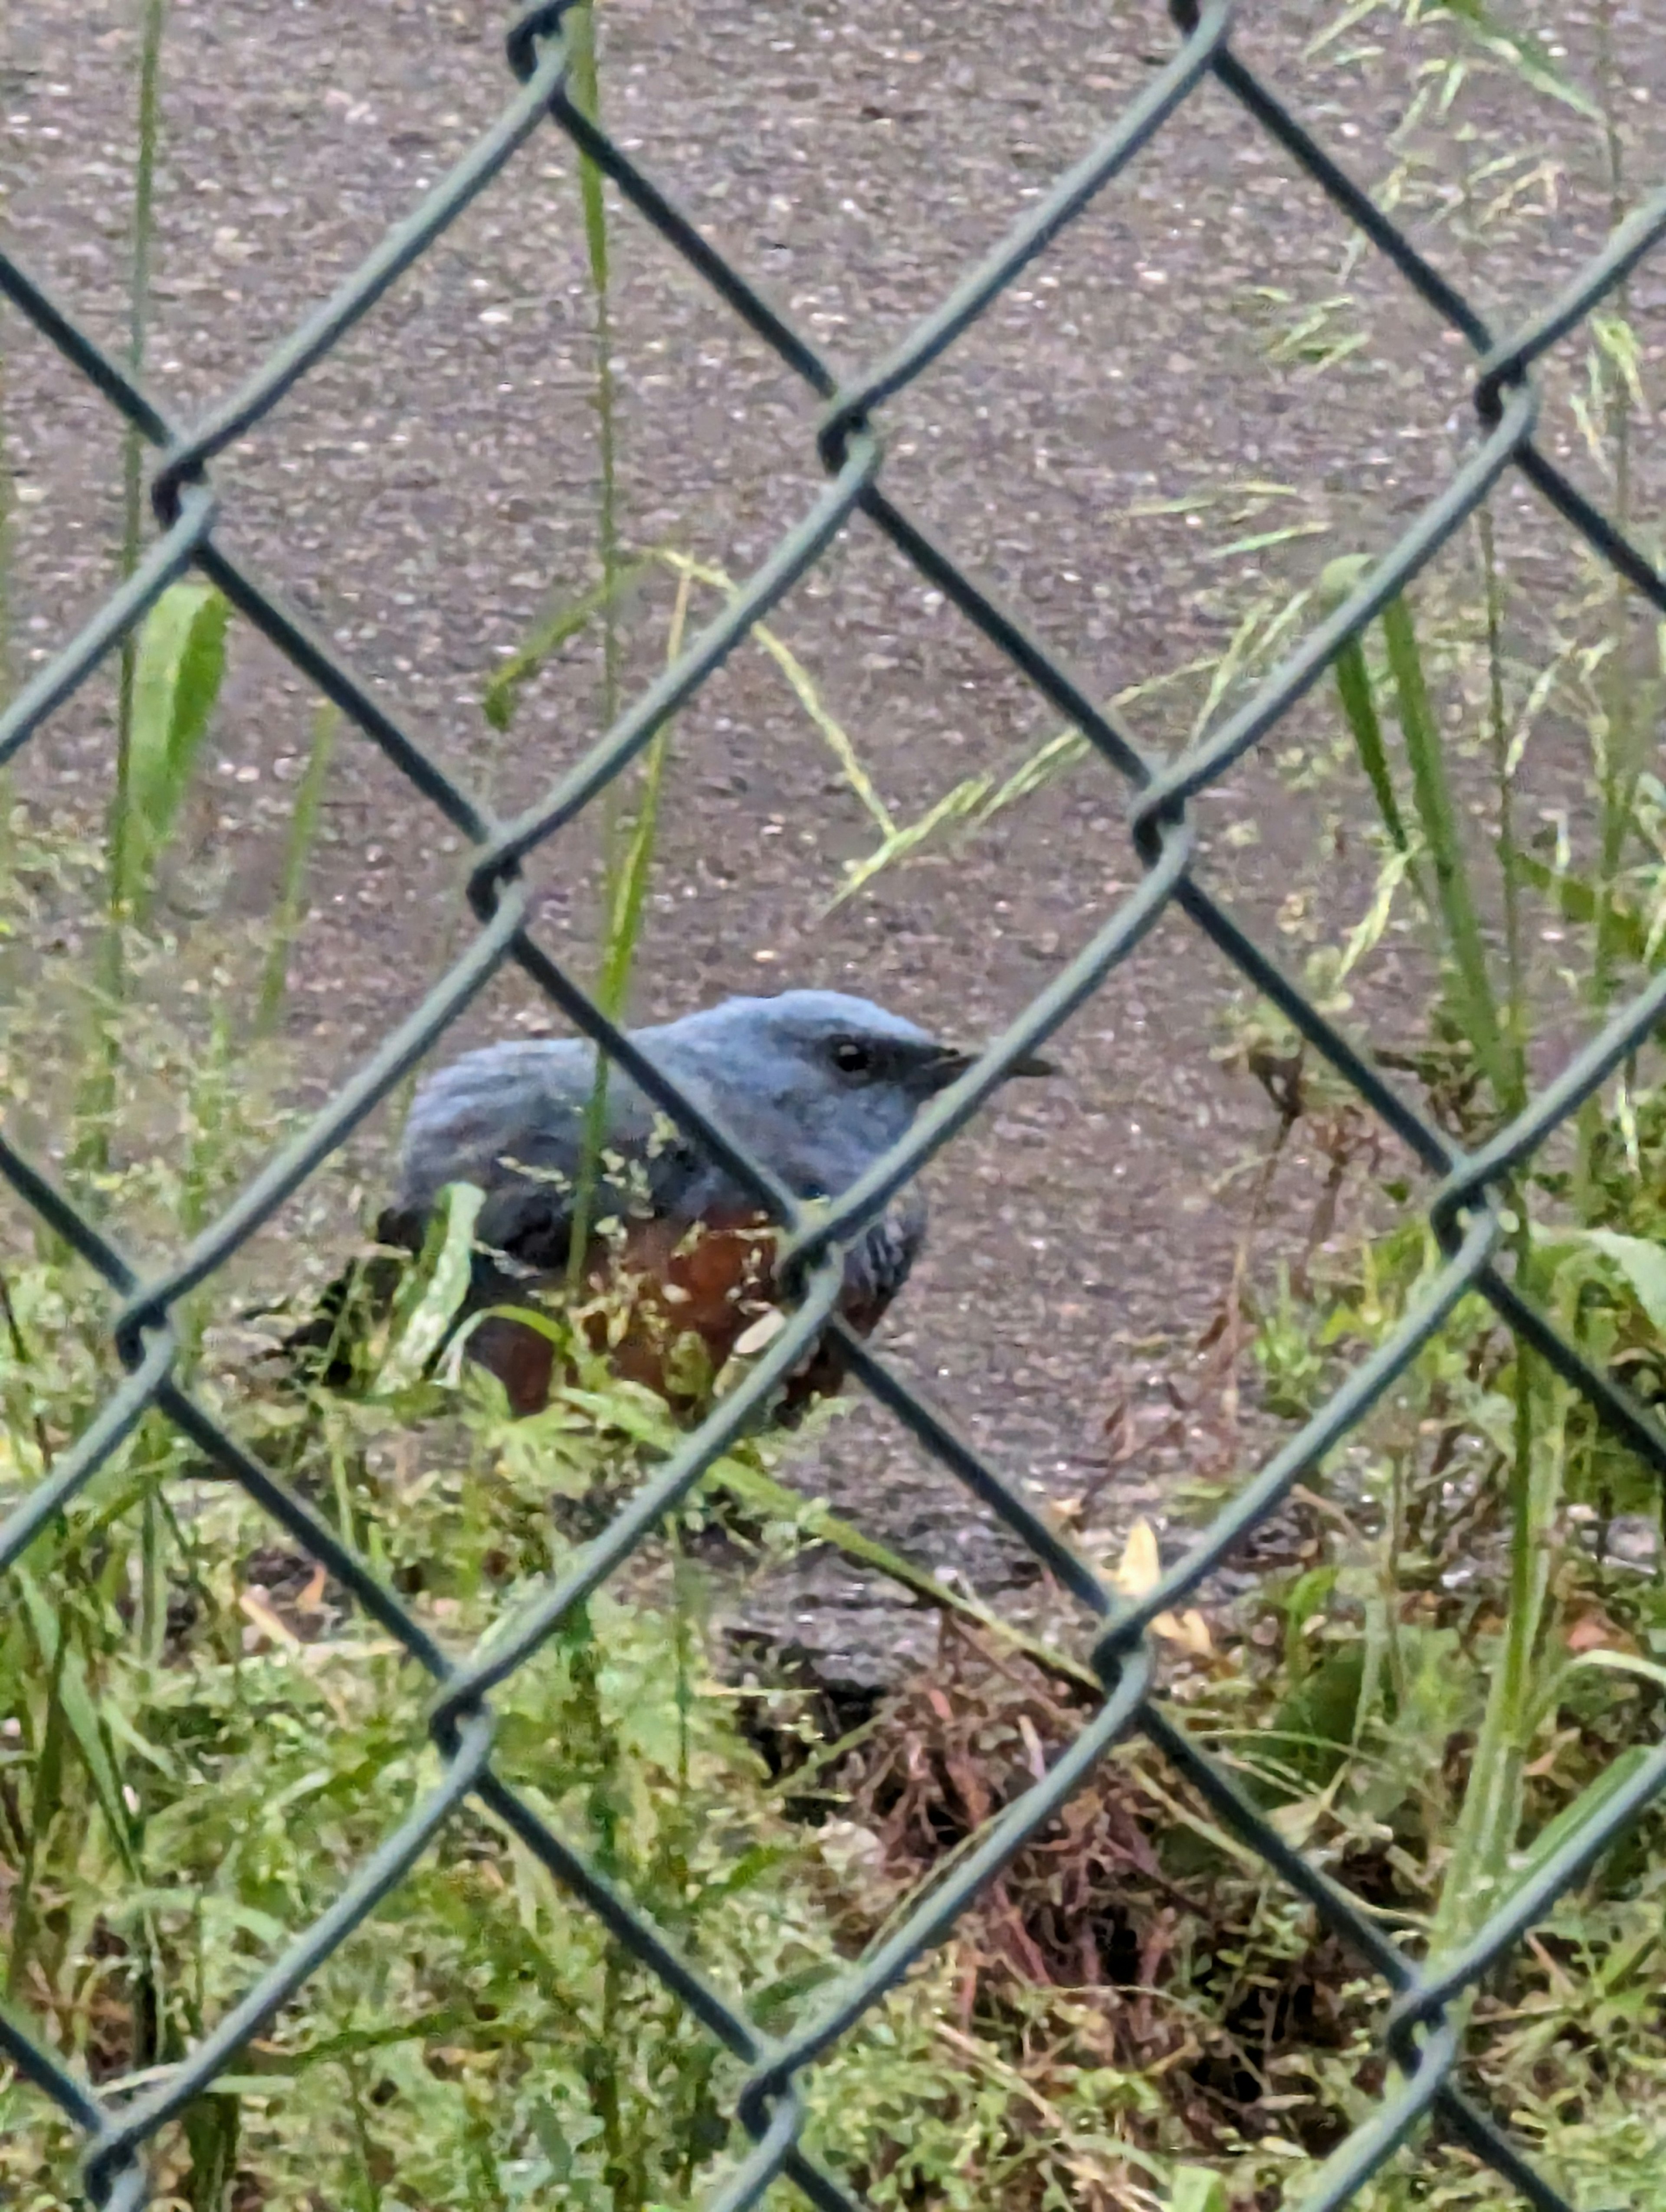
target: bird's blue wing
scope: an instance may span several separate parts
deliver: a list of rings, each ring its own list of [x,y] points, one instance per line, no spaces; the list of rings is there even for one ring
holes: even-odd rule
[[[388,1241],[414,1243],[440,1191],[451,1182],[467,1180],[487,1193],[476,1231],[479,1243],[541,1271],[565,1265],[593,1082],[593,1054],[574,1040],[501,1043],[469,1054],[435,1073],[418,1091],[403,1139],[398,1201],[381,1228]],[[680,1212],[701,1168],[693,1149],[617,1070],[610,1079],[604,1144],[589,1213],[593,1222],[622,1214],[662,1216]]]

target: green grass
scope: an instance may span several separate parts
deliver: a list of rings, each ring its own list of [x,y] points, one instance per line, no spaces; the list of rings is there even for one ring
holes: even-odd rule
[[[148,345],[155,240],[156,165],[159,148],[161,61],[167,16],[166,0],[143,0],[140,27],[128,307],[127,365],[137,379],[143,374]],[[137,670],[137,641],[130,635],[120,647],[116,737],[116,781],[110,819],[110,883],[112,913],[118,923],[128,872],[122,845],[129,825],[128,779],[130,775]],[[137,428],[130,424],[125,432],[123,451],[123,518],[119,571],[124,579],[131,575],[141,554],[145,520],[143,487],[146,444]],[[112,955],[119,975],[119,944]]]
[[[178,2055],[329,1900],[434,1775],[423,1680],[319,1579],[274,1554],[271,1525],[154,1421],[32,1551],[0,1636],[0,1705],[19,1724],[0,1744],[0,1837],[12,2008],[111,2081]],[[1099,2203],[1190,2202],[1211,2175],[1228,2205],[1309,2177],[1354,2087],[1380,2002],[1148,1755],[1115,1757],[1058,1840],[1019,1858],[997,1899],[812,2077],[812,2141],[879,2205]],[[508,1835],[470,1813],[159,2148],[158,2185],[201,2212],[235,2201],[490,2205],[522,2197],[605,2211],[701,2203],[732,2161],[737,2070]],[[829,1760],[810,1707],[784,1691],[766,1700],[773,1741],[819,1754],[785,1781],[820,1821],[790,1816],[712,1666],[704,1577],[686,1537],[658,1541],[499,1695],[502,1770],[770,2030],[785,2030],[858,1947],[895,1923],[900,1895],[973,1836],[1082,1718],[1070,1688],[956,1630],[934,1670]],[[485,1389],[413,1382],[393,1347],[357,1397],[296,1407],[210,1350],[200,1377],[247,1438],[337,1517],[449,1643],[461,1649],[570,1561],[550,1504],[626,1492],[664,1415],[597,1374],[541,1422],[506,1424]],[[1370,1546],[1262,1594],[1246,1619],[1280,1635],[1217,1641],[1182,1668],[1188,1719],[1294,1835],[1359,1879],[1395,1833],[1395,1917],[1413,1937],[1438,1897],[1455,1778],[1431,1773],[1429,1741],[1473,1722],[1485,1699],[1490,1646],[1451,1620],[1372,1615],[1388,1562]],[[1637,1853],[1554,1917],[1548,1959],[1504,1980],[1474,2023],[1481,2077],[1497,2094],[1554,2112],[1547,2057],[1519,2050],[1523,2020],[1554,2021],[1565,2039],[1616,2007],[1634,2016],[1624,2064],[1652,2063],[1646,1936],[1656,1913]],[[99,1388],[98,1320],[60,1267],[29,1263],[7,1273],[21,1358],[0,1367],[7,1487],[39,1478],[42,1443],[77,1426]],[[1572,1667],[1543,1720],[1530,1808],[1540,1824],[1572,1802],[1659,1704],[1650,1683]],[[74,2143],[32,2090],[0,2075],[0,2180],[34,2207],[70,2202]],[[1272,1990],[1300,2011],[1250,2069],[1277,2060],[1223,2143],[1233,2053]],[[763,1513],[750,1540],[793,1545],[770,1489],[780,1449],[745,1448],[720,1474]],[[146,1498],[162,1499],[163,1638],[134,1635]],[[1613,2081],[1640,2173],[1650,2106],[1622,2068]],[[1492,2201],[1447,2152],[1436,2160],[1444,2203]],[[1425,1542],[1434,1493],[1414,1482],[1403,1534]],[[1593,2159],[1590,2091],[1578,2142],[1557,2158]],[[1061,1922],[1054,1900],[1067,1868],[1079,1910]],[[1374,1616],[1391,1648],[1362,1670]],[[1097,1979],[1082,1972],[1083,1935],[1101,1948]],[[1364,2201],[1403,2202],[1392,2178]]]
[[[257,1034],[270,1035],[277,1024],[283,1007],[294,948],[305,914],[307,877],[319,831],[325,794],[343,716],[330,702],[323,702],[314,711],[305,766],[297,788],[269,947],[259,984],[256,1022]]]
[[[423,1680],[162,1423],[153,1419],[27,1554],[0,1631],[0,1927],[13,2012],[109,2084],[176,2057],[325,1905],[434,1775]],[[1085,1690],[1068,1648],[1026,1647],[793,1492],[792,1440],[732,1452],[695,1501],[502,1697],[503,1770],[769,2029],[780,2031],[949,1863],[1082,1723]],[[1124,1751],[956,1938],[812,2077],[812,2139],[880,2207],[1162,2203],[1297,2197],[1359,2103],[1383,1998],[1150,1754]],[[1632,1504],[1637,1476],[1559,1384],[1522,1367],[1479,1305],[1432,1346],[1370,1438],[1370,1468],[1312,1562],[1214,1621],[1205,1644],[1164,1644],[1187,1719],[1292,1837],[1371,1894],[1413,1948],[1457,1939],[1449,1899],[1498,1893],[1501,1850],[1529,1850],[1657,1733],[1666,1592],[1598,1567],[1564,1528],[1531,1556],[1541,1623],[1486,1750],[1511,1634],[1511,1410],[1531,1391],[1536,1528],[1552,1525],[1548,1498]],[[157,2185],[199,2212],[247,2203],[494,2206],[525,2199],[617,2212],[702,2203],[735,2158],[733,2066],[505,1833],[471,1813],[158,2148]],[[463,1649],[572,1562],[566,1516],[611,1510],[676,1441],[665,1410],[590,1360],[548,1416],[514,1424],[479,1377],[423,1378],[466,1259],[466,1218],[400,1301],[347,1396],[294,1396],[256,1361],[220,1287],[193,1301],[187,1370],[238,1434],[322,1509],[453,1648]],[[1662,1863],[1656,1821],[1579,1888],[1474,2012],[1469,2031],[1482,2083],[1533,2129],[1553,2172],[1643,2212],[1666,2120],[1651,2097],[1659,2025],[1645,2002]],[[709,1626],[708,1538],[761,1563],[826,1540],[939,1606],[939,1660],[842,1745],[814,1701],[782,1686],[739,1697]],[[49,1240],[6,1251],[0,1352],[0,1504],[36,1482],[112,1385],[106,1301]],[[1541,1295],[1593,1353],[1623,1364],[1657,1343],[1666,1295],[1643,1261],[1666,1225],[1666,1098],[1642,1086],[1633,1102],[1638,1172],[1615,1127],[1596,1165],[1609,1211],[1602,1235],[1541,1248]],[[216,1054],[152,1018],[122,1060],[185,1091],[194,1144],[126,1168],[106,1204],[190,1234],[277,1133],[228,1036]],[[1291,1419],[1394,1326],[1433,1263],[1426,1236],[1414,1228],[1345,1244],[1256,1340]],[[0,2073],[0,2190],[40,2208],[74,2202],[72,2137],[27,2086]],[[1444,2203],[1493,2201],[1456,2153],[1427,2151]],[[1623,2058],[1599,2081],[1583,2058],[1599,2022],[1626,2018]],[[1418,2201],[1390,2174],[1362,2200],[1374,2212]],[[1472,1771],[1430,1746],[1481,1739]],[[1475,1869],[1462,1892],[1449,1871],[1459,1847]]]

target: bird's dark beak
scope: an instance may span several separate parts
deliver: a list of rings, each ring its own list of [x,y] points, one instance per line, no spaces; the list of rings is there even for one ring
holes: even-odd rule
[[[971,1067],[982,1055],[945,1045],[925,1065],[924,1073],[932,1092],[945,1088]],[[1039,1054],[1027,1054],[1018,1059],[1006,1072],[1015,1077],[1049,1077],[1058,1073],[1055,1063]]]

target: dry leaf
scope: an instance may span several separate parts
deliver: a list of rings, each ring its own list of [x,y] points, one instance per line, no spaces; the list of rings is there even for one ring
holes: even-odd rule
[[[1190,1656],[1201,1658],[1213,1656],[1213,1647],[1207,1621],[1196,1609],[1189,1608],[1179,1616],[1166,1612],[1156,1616],[1151,1624],[1153,1633],[1179,1646]]]
[[[1125,1596],[1136,1600],[1147,1595],[1161,1580],[1161,1562],[1156,1535],[1148,1520],[1141,1516],[1131,1527],[1120,1564],[1110,1577],[1116,1589]]]
[[[1038,1783],[1045,1781],[1048,1771],[1045,1753],[1038,1733],[1029,1714],[1020,1711],[1018,1717],[1018,1729],[1023,1739],[1031,1772]]]

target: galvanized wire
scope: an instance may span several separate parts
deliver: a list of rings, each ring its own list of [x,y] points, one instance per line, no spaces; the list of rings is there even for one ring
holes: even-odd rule
[[[510,1829],[750,2072],[736,2110],[754,2143],[714,2203],[743,2208],[785,2175],[827,2212],[848,2212],[857,2200],[804,2152],[802,2077],[935,1944],[1128,1730],[1141,1730],[1214,1813],[1394,1993],[1385,2039],[1393,2075],[1377,2110],[1325,2162],[1309,2211],[1341,2205],[1427,2115],[1544,2212],[1572,2210],[1461,2082],[1464,1999],[1666,1783],[1666,1747],[1654,1752],[1450,1956],[1412,1961],[1344,1889],[1290,1844],[1152,1691],[1151,1623],[1186,1598],[1389,1390],[1465,1295],[1478,1293],[1663,1478],[1666,1434],[1536,1311],[1498,1264],[1500,1185],[1666,1016],[1666,978],[1650,985],[1489,1143],[1467,1153],[1395,1091],[1194,878],[1190,804],[1263,738],[1513,468],[1631,585],[1666,613],[1666,580],[1536,446],[1534,368],[1666,234],[1666,192],[1639,210],[1541,316],[1500,337],[1229,47],[1231,0],[1170,0],[1183,44],[1100,143],[891,356],[847,384],[569,96],[560,0],[525,13],[507,46],[520,89],[495,127],[333,296],[194,430],[185,431],[13,260],[0,255],[0,290],[162,457],[150,487],[161,534],[131,575],[0,716],[0,763],[27,743],[178,577],[194,566],[477,848],[467,895],[479,929],[419,1008],[173,1266],[145,1281],[97,1225],[0,1133],[0,1176],[123,1299],[112,1340],[128,1376],[52,1473],[0,1526],[0,1569],[9,1566],[155,1407],[283,1528],[435,1681],[429,1723],[444,1774],[316,1921],[188,2056],[134,2100],[102,2098],[24,2024],[0,2014],[0,2051],[86,2135],[85,2187],[95,2205],[137,2210],[147,2199],[143,2152],[378,1905],[471,1796]],[[858,513],[885,534],[1134,787],[1130,828],[1144,878],[1104,927],[880,1164],[812,1219],[740,1146],[660,1074],[528,931],[520,864],[607,787]],[[255,427],[498,173],[549,118],[826,405],[818,441],[829,487],[727,606],[544,800],[506,824],[469,795],[310,627],[219,543],[209,464]],[[384,1579],[180,1382],[173,1316],[379,1103],[506,962],[514,962],[779,1221],[796,1297],[791,1317],[745,1384],[703,1420],[562,1580],[461,1662],[442,1651]],[[685,1497],[830,1325],[859,1380],[1104,1624],[1091,1656],[1104,1703],[1049,1771],[782,2039],[763,2035],[587,1856],[566,1842],[493,1768],[490,1692],[528,1660]],[[1189,916],[1439,1180],[1427,1212],[1445,1261],[1412,1311],[1145,1597],[1127,1602],[836,1314],[844,1251],[901,1187],[976,1114],[1006,1074],[1085,1002],[1170,906]],[[879,411],[959,337],[1211,76],[1276,140],[1475,355],[1476,442],[1445,488],[1244,706],[1173,760],[1154,761],[1079,676],[883,489]]]

